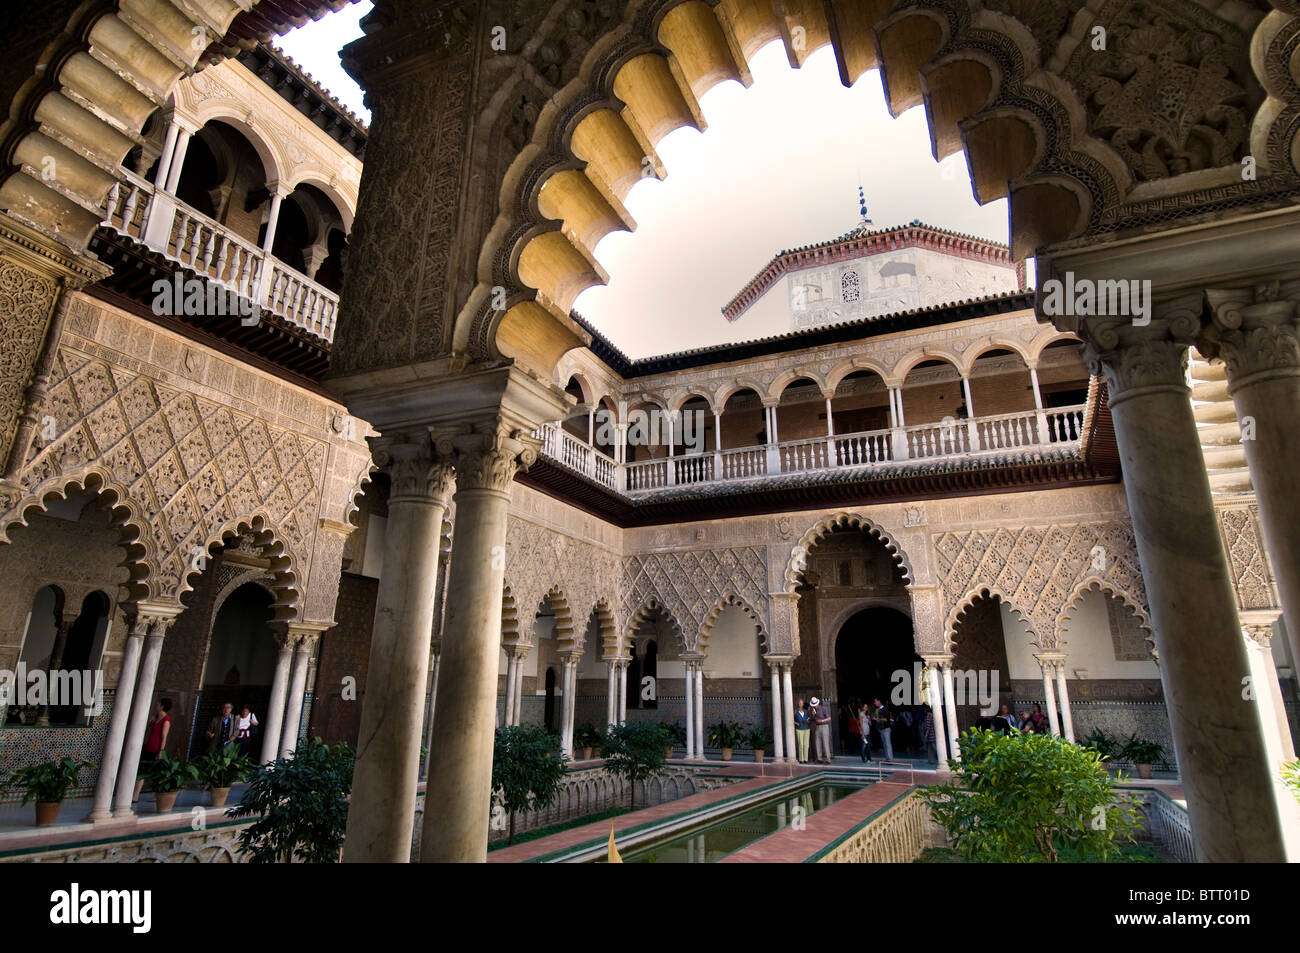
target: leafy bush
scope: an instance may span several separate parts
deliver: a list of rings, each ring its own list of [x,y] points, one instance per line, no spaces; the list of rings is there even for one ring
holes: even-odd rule
[[[256,766],[252,759],[240,753],[238,746],[232,743],[224,746],[215,753],[202,756],[193,762],[201,783],[212,788],[226,788],[241,780],[253,770]]]
[[[1081,744],[1094,750],[1104,759],[1111,760],[1121,756],[1122,746],[1121,741],[1098,728],[1094,728],[1090,734],[1082,740]]]
[[[92,767],[90,762],[77,762],[68,756],[60,760],[47,762],[16,770],[10,777],[4,786],[23,789],[24,793],[22,805],[34,800],[40,803],[53,803],[63,801],[69,788],[76,785],[79,773],[82,769]]]
[[[225,812],[230,817],[259,816],[258,820],[239,834],[239,847],[256,863],[290,862],[337,863],[345,834],[355,755],[347,743],[327,745],[318,737],[305,746],[300,745],[291,756],[259,767],[251,777],[239,804]]]
[[[606,768],[612,773],[628,780],[630,792],[630,807],[635,810],[635,783],[651,776],[662,767],[666,744],[659,725],[652,722],[630,722],[624,725],[612,726],[606,735],[602,750]]]
[[[755,726],[749,728],[743,732],[742,739],[743,743],[756,751],[764,751],[774,742],[771,733],[765,728]]]
[[[492,772],[492,786],[508,816],[508,843],[513,843],[516,812],[532,809],[544,809],[554,803],[560,792],[567,769],[566,760],[559,752],[559,738],[540,725],[524,724],[497,729],[495,739]]]
[[[1164,749],[1158,743],[1140,738],[1134,733],[1123,745],[1120,756],[1133,764],[1144,764],[1149,765],[1163,763],[1165,756]]]
[[[178,791],[188,783],[197,783],[200,775],[195,764],[174,759],[164,752],[149,767],[149,777],[154,793],[164,794]]]
[[[959,737],[962,761],[948,761],[955,775],[950,783],[929,788],[923,794],[934,820],[944,828],[951,844],[973,862],[1057,861],[1063,849],[1085,861],[1104,861],[1118,857],[1121,841],[1131,842],[1141,820],[1133,795],[1114,793],[1100,754],[1094,748],[1078,746],[1058,736],[1023,733],[1009,734],[975,729]]]
[[[710,744],[720,748],[734,748],[738,746],[746,729],[740,723],[724,720],[709,726],[708,739]]]

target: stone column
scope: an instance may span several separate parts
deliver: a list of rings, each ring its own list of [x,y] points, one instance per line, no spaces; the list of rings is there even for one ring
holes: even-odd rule
[[[159,157],[159,164],[155,174],[154,185],[158,188],[163,188],[168,178],[173,159],[180,128],[174,115],[169,119],[163,147]]]
[[[947,724],[950,743],[952,760],[961,761],[961,755],[957,722],[952,670],[952,656],[947,656],[938,661],[941,668],[943,686],[942,690],[944,709],[944,714]]]
[[[772,719],[771,721],[774,744],[773,757],[775,762],[784,761],[784,742],[782,726],[780,663],[774,660],[769,660]]]
[[[797,747],[795,735],[794,716],[794,708],[795,702],[792,687],[792,662],[784,662],[782,666],[783,704],[783,721],[786,750],[786,763],[795,763],[797,758]]]
[[[1248,640],[1247,647],[1251,656],[1255,694],[1264,727],[1265,740],[1270,752],[1270,761],[1274,764],[1294,760],[1296,755],[1271,647],[1277,610],[1242,611],[1243,631]]]
[[[271,196],[266,229],[261,248],[264,253],[269,256],[272,250],[283,200],[287,195],[276,182],[270,185]],[[270,268],[264,268],[268,273]]]
[[[289,633],[287,623],[273,623],[273,636],[279,648],[273,677],[271,694],[262,730],[264,739],[261,754],[261,763],[267,763],[279,758],[280,744],[287,698],[294,639]]]
[[[1029,370],[1036,411],[1036,430],[1038,442],[1042,444],[1050,443],[1050,435],[1044,411],[1040,386],[1036,368],[1030,366]]]
[[[1208,357],[1224,360],[1228,393],[1232,398],[1242,432],[1242,442],[1259,508],[1261,522],[1285,618],[1292,657],[1300,665],[1300,513],[1300,497],[1296,483],[1300,468],[1300,444],[1295,427],[1300,401],[1300,279],[1284,282],[1272,281],[1244,289],[1206,291],[1211,310],[1211,321],[1198,342],[1198,349]]]
[[[131,701],[130,717],[127,726],[116,782],[112,816],[116,820],[133,817],[132,800],[139,763],[153,701],[153,693],[164,637],[179,611],[179,607],[166,613],[146,612],[148,632],[143,648],[139,671]]]
[[[566,757],[572,760],[573,752],[574,719],[575,715],[576,670],[578,657],[570,655],[564,658],[563,667],[563,686],[564,696],[562,730],[561,736],[562,742],[562,749]]]
[[[614,659],[607,659],[607,715],[606,719],[607,727],[617,724],[617,691],[618,687],[617,664]]]
[[[1078,322],[1086,360],[1094,373],[1105,373],[1126,492],[1151,613],[1166,702],[1200,862],[1283,860],[1281,823],[1257,713],[1240,696],[1249,667],[1236,610],[1235,594],[1222,545],[1186,380],[1188,345],[1202,328],[1203,296],[1195,294],[1156,304],[1141,326],[1124,318],[1091,318]]]
[[[432,750],[432,745],[435,727],[434,715],[435,711],[438,681],[440,654],[440,648],[437,644],[431,652],[430,661],[431,672],[430,679],[430,696],[427,708],[427,721],[425,745],[425,777],[428,778],[430,763],[428,759],[428,752]]]
[[[164,188],[165,192],[175,195],[192,132],[183,126],[179,128]]]
[[[703,678],[702,659],[695,661],[696,671],[696,676],[694,684],[695,700],[695,731],[697,756],[702,759],[705,757],[705,736],[703,706]]]
[[[312,654],[319,632],[290,626],[290,635],[294,642],[294,651],[283,727],[280,735],[279,758],[289,758],[297,748],[306,687],[307,676]]]
[[[695,708],[694,693],[694,687],[695,675],[693,662],[683,659],[685,680],[686,738],[686,760],[695,760],[698,756],[695,741],[695,721],[694,712]]]
[[[943,772],[947,770],[947,761],[950,756],[948,745],[948,734],[945,730],[945,706],[942,688],[942,679],[938,661],[927,656],[926,661],[929,671],[929,700],[934,730],[937,759],[937,770]]]
[[[1058,718],[1055,694],[1052,677],[1053,673],[1053,663],[1050,658],[1042,655],[1035,655],[1035,659],[1039,662],[1042,675],[1049,732],[1053,736],[1059,736]]]
[[[627,691],[627,671],[630,660],[620,660],[618,664],[618,724],[622,725],[626,723]]]
[[[437,806],[437,813],[429,812],[423,825],[420,857],[422,862],[482,862],[486,860],[494,737],[493,729],[498,679],[505,548],[511,483],[522,462],[525,467],[536,459],[537,443],[521,430],[492,429],[453,437],[456,454],[456,520],[447,593],[439,692],[435,717],[439,725],[429,757],[438,770],[429,777],[425,803]],[[414,797],[405,804],[409,815]]]
[[[504,650],[506,655],[507,665],[505,679],[505,691],[503,720],[506,727],[515,725],[515,704],[518,690],[517,675],[518,665],[513,646],[506,646]]]
[[[1074,731],[1068,693],[1064,659],[1057,659],[1054,664],[1058,691],[1063,735],[1070,743],[1075,741]]]
[[[405,440],[396,437],[376,442],[375,461],[388,470],[391,482],[383,574],[378,588],[351,803],[344,847],[345,862],[408,862],[411,854],[419,754],[442,524],[452,484],[451,467],[435,455],[427,434],[416,433]],[[427,762],[443,767],[433,747],[452,732],[450,724],[434,734]],[[499,572],[496,585],[499,602],[501,585]]]
[[[518,726],[521,722],[522,699],[523,695],[524,663],[527,655],[527,648],[522,651],[516,651],[515,682],[513,694],[513,706],[510,713],[512,720],[510,724]]]
[[[126,739],[127,727],[138,677],[143,646],[152,618],[138,612],[131,621],[129,634],[124,649],[113,709],[105,739],[104,750],[94,793],[91,811],[86,820],[90,822],[104,822],[112,819],[112,800]]]

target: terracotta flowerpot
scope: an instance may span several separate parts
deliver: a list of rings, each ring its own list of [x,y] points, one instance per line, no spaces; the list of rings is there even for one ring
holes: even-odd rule
[[[765,751],[756,749],[754,751],[754,757],[755,763],[761,764],[764,763]]]
[[[725,761],[730,761],[732,758],[733,749],[730,747],[723,747],[720,749],[722,760]]]
[[[665,760],[670,760],[673,758],[674,750],[674,746],[668,746],[666,750]]]
[[[179,790],[167,792],[156,792],[156,809],[157,813],[168,813],[172,811],[179,794]]]
[[[591,760],[593,748],[591,747],[584,747],[581,749],[582,753],[582,761]]]
[[[50,826],[54,824],[58,814],[62,801],[58,802],[36,802],[36,819],[35,826]]]
[[[1141,779],[1151,779],[1152,775],[1152,764],[1136,763],[1134,765],[1137,775]]]
[[[211,799],[210,803],[212,807],[221,807],[225,805],[230,791],[230,786],[224,787],[214,787],[210,788]]]

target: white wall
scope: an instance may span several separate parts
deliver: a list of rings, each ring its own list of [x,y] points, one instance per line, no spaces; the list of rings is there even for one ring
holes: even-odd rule
[[[1064,627],[1064,651],[1067,657],[1066,676],[1074,679],[1076,670],[1085,670],[1088,678],[1160,678],[1155,661],[1149,658],[1142,661],[1116,661],[1114,646],[1109,627],[1106,602],[1114,597],[1097,590],[1088,590]]]
[[[704,670],[707,676],[715,678],[742,677],[762,677],[761,655],[755,623],[744,610],[736,606],[728,606],[719,615],[717,621],[709,635]],[[660,674],[669,677],[680,676],[682,672],[672,673],[665,670]]]

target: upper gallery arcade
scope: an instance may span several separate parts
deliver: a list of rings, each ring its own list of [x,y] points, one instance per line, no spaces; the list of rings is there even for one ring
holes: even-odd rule
[[[599,634],[608,707],[652,624],[656,653],[675,638],[690,718],[699,723],[711,633],[728,604],[749,615],[771,678],[746,689],[771,695],[774,723],[795,684],[831,691],[837,609],[866,598],[910,614],[915,650],[940,665],[976,642],[1001,666],[996,637],[961,640],[962,624],[1015,633],[1002,644],[1010,684],[1039,682],[1068,711],[1067,626],[1097,665],[1133,664],[1133,625],[1151,632],[1158,681],[1202,859],[1278,859],[1282,825],[1269,767],[1279,742],[1237,687],[1263,656],[1239,635],[1300,611],[1300,543],[1291,532],[1300,447],[1286,435],[1300,396],[1296,318],[1300,165],[1296,11],[1290,3],[1114,0],[1078,5],[881,0],[379,3],[343,56],[373,111],[360,173],[358,128],[299,76],[264,56],[254,64],[282,88],[214,108],[238,66],[223,60],[338,3],[131,0],[110,11],[69,0],[17,15],[24,42],[4,66],[3,282],[9,294],[3,387],[5,559],[49,520],[90,519],[128,555],[121,579],[87,580],[123,614],[119,695],[106,735],[98,806],[119,811],[135,733],[167,654],[164,636],[194,611],[182,598],[220,560],[264,578],[281,643],[267,680],[287,738],[354,569],[380,557],[353,799],[349,859],[406,858],[434,633],[438,638],[433,720],[464,728],[432,735],[429,797],[446,815],[423,830],[422,858],[482,859],[502,645],[540,646],[530,624],[545,598],[563,659],[562,693],[580,696]],[[592,250],[609,231],[635,227],[623,202],[673,128],[704,125],[698,97],[725,79],[747,84],[752,53],[777,40],[795,65],[829,44],[845,85],[878,68],[892,114],[922,105],[936,160],[963,149],[977,200],[1008,199],[1010,241],[1000,265],[1036,256],[1038,278],[1151,280],[1152,319],[1035,314],[1033,294],[991,285],[973,300],[884,311],[859,324],[816,321],[774,342],[628,362],[571,312],[577,294],[605,278]],[[255,327],[156,320],[141,303],[142,279],[179,270],[257,297],[269,318]],[[703,444],[642,448],[624,439],[629,413],[646,405],[703,416]],[[551,580],[521,546],[584,545],[585,580]],[[366,478],[388,519],[360,554],[353,509]],[[515,708],[524,658],[509,651],[505,691]],[[616,414],[613,441],[602,448],[593,421],[600,405]],[[1235,444],[1231,407],[1257,437]],[[1098,571],[1088,556],[1098,545],[1114,556]],[[687,593],[669,563],[705,588]]]

